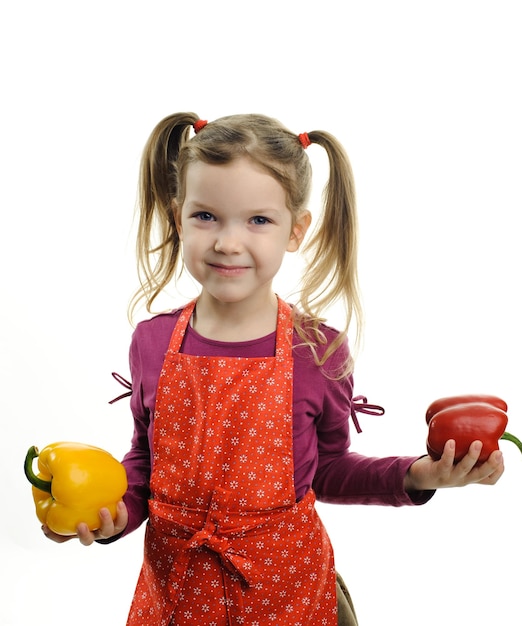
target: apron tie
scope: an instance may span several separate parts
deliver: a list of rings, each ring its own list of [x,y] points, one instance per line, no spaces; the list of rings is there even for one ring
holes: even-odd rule
[[[132,395],[132,383],[116,372],[112,372],[113,378],[124,387],[130,391],[128,391],[109,401],[109,404],[112,404],[124,398]]]
[[[218,521],[227,511],[226,505],[231,493],[223,488],[216,488],[213,494],[205,523],[202,529],[193,534],[180,549],[174,563],[169,577],[171,589],[176,592],[176,598],[171,597],[171,602],[166,605],[164,616],[170,618],[179,599],[179,591],[183,588],[188,568],[190,563],[192,551],[205,547],[218,555],[221,562],[229,574],[223,578],[225,602],[229,623],[240,625],[243,603],[240,587],[241,583],[251,586],[255,581],[256,570],[251,559],[245,555],[236,551],[230,541],[225,537],[219,534],[219,526]]]
[[[228,539],[216,533],[217,527],[214,522],[210,520],[205,525],[203,529],[195,533],[185,544],[182,548],[175,562],[175,567],[179,564],[184,575],[185,571],[190,559],[190,551],[201,547],[205,547],[219,555],[222,562],[230,573],[239,575],[247,585],[251,585],[253,581],[253,574],[254,570],[252,561],[247,557],[235,551]]]
[[[356,429],[358,433],[362,432],[359,422],[357,418],[357,412],[371,415],[382,416],[385,412],[384,408],[378,405],[368,404],[366,396],[359,395],[352,399],[351,410],[351,417]]]
[[[175,567],[184,574],[190,560],[190,551],[204,546],[218,555],[230,574],[238,574],[247,585],[251,586],[254,570],[252,561],[243,554],[236,552],[228,539],[219,534],[219,521],[228,511],[228,502],[232,492],[228,490],[218,487],[213,492],[204,526],[201,530],[195,532],[182,548],[175,562]]]

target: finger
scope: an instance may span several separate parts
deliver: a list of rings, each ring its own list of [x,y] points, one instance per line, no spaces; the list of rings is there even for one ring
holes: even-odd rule
[[[90,546],[95,540],[94,532],[93,534],[86,523],[80,523],[77,528],[77,533],[79,541],[85,546]]]
[[[114,524],[119,533],[126,527],[129,522],[129,514],[123,500],[120,500],[116,506],[116,519]]]
[[[492,453],[488,459],[483,465],[482,467],[478,468],[480,478],[478,483],[491,485],[497,482],[504,472],[504,465],[502,452],[498,450]]]
[[[451,439],[446,442],[444,446],[442,455],[438,463],[441,473],[449,474],[452,470],[454,465],[455,453],[456,445],[455,440]]]
[[[123,531],[126,527],[128,523],[128,512],[126,507],[123,501],[119,501],[117,504],[117,513],[116,518],[114,522],[114,526],[115,534],[118,534]]]
[[[94,539],[96,540],[109,538],[120,533],[126,526],[128,522],[128,516],[126,507],[121,500],[117,505],[117,512],[115,520],[113,520],[110,510],[104,507],[100,510],[99,515],[101,524],[99,529],[94,532]]]
[[[96,541],[102,539],[106,539],[114,534],[114,524],[109,510],[105,508],[99,511],[100,524],[100,528],[91,531],[86,524],[80,524],[78,527],[78,535],[81,543],[86,546],[89,546]]]
[[[111,514],[108,508],[104,508],[100,509],[99,514],[100,521],[101,523],[100,528],[97,533],[97,538],[104,538],[112,536],[114,533],[114,522]]]
[[[468,474],[475,466],[478,460],[483,446],[482,442],[477,440],[477,441],[472,442],[467,453],[457,465],[458,470],[464,475]]]
[[[503,466],[502,469],[498,469],[498,470],[489,475],[485,478],[479,481],[479,484],[488,485],[492,485],[496,484],[502,475],[504,471],[504,470]]]

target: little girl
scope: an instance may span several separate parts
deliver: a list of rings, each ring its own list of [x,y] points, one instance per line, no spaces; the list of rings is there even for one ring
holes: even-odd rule
[[[454,465],[454,441],[448,441],[440,462],[424,457],[369,458],[350,451],[349,417],[359,430],[356,413],[380,410],[353,396],[352,361],[346,340],[349,323],[361,319],[356,274],[356,209],[351,167],[342,146],[327,132],[292,133],[275,120],[259,115],[235,115],[207,123],[192,113],[177,113],[162,120],[153,131],[144,152],[141,171],[138,248],[142,289],[133,302],[132,309],[144,298],[149,313],[157,297],[185,268],[201,286],[199,297],[180,308],[137,324],[130,350],[134,431],[131,449],[124,458],[129,487],[114,522],[107,509],[100,510],[101,528],[93,534],[84,523],[77,528],[81,543],[110,542],[135,530],[147,519],[144,560],[128,619],[128,626],[274,626],[357,624],[349,598],[336,572],[331,543],[314,507],[315,500],[350,504],[415,505],[425,503],[437,488],[480,482],[494,484],[503,472],[501,452],[494,452],[486,463],[474,468],[482,444],[474,441],[463,461]],[[311,167],[305,150],[312,142],[325,148],[331,168],[320,219],[304,248],[309,258],[296,305],[289,305],[274,293],[272,283],[286,253],[300,249],[312,221],[307,206],[311,183]],[[324,309],[339,299],[345,304],[347,324],[339,331],[324,324]],[[43,529],[55,542],[66,539]]]

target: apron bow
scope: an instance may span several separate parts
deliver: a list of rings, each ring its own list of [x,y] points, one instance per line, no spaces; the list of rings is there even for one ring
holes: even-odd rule
[[[236,551],[228,539],[216,533],[217,526],[211,519],[207,519],[204,527],[192,535],[180,550],[174,562],[170,577],[172,591],[181,589],[184,584],[191,557],[191,552],[200,548],[205,547],[219,555],[221,562],[230,575],[230,580],[224,580],[225,590],[225,602],[229,623],[236,625],[240,624],[243,602],[239,585],[243,582],[250,587],[254,580],[255,569],[252,560]],[[171,604],[166,605],[164,615],[169,619],[179,599],[179,593],[174,598],[171,594]]]
[[[239,575],[247,585],[251,585],[253,581],[254,567],[252,561],[246,556],[235,551],[232,545],[228,539],[215,533],[216,527],[212,522],[207,522],[204,528],[196,533],[187,541],[177,557],[175,565],[183,565],[187,566],[190,558],[189,553],[193,550],[203,546],[211,550],[219,555],[223,563],[230,573]]]

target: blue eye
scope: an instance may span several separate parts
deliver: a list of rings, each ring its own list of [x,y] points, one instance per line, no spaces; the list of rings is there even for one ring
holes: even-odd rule
[[[267,218],[263,216],[256,216],[252,218],[252,222],[256,225],[262,225],[270,223],[270,220]]]
[[[207,212],[199,212],[194,215],[194,217],[201,221],[210,221],[214,220],[214,216],[211,213]]]

